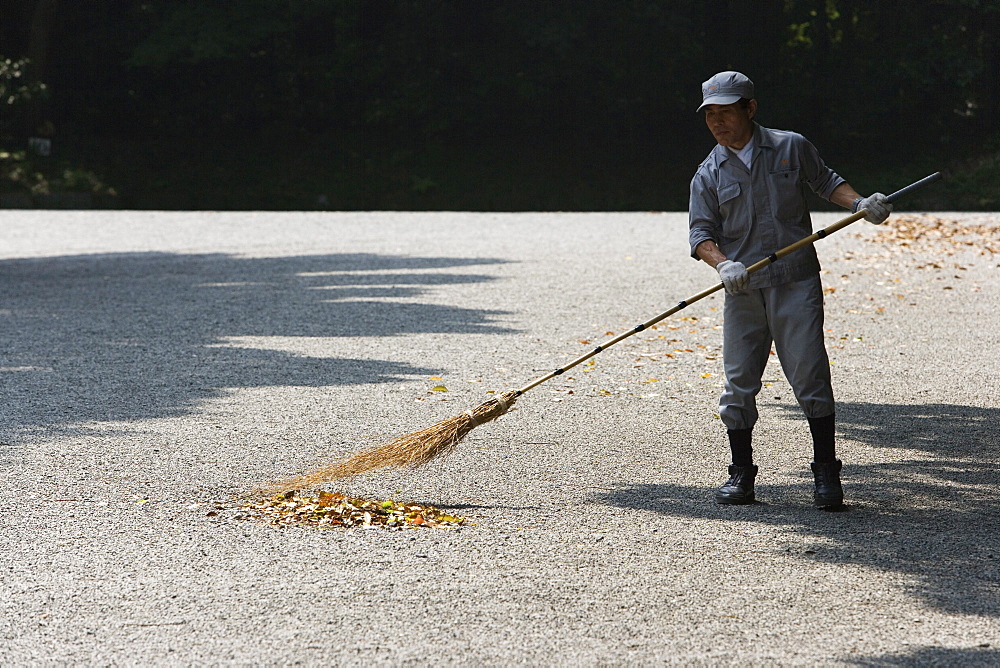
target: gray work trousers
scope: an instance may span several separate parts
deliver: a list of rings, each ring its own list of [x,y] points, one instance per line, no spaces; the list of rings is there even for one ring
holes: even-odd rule
[[[824,319],[822,285],[818,274],[807,279],[766,288],[748,290],[743,294],[725,296],[723,357],[726,380],[720,403],[720,417],[728,430],[752,429],[759,417],[755,399],[762,386],[762,377],[773,343],[784,373],[792,388],[796,398],[807,418],[819,418],[832,415],[835,411],[829,362],[824,343],[823,325]]]

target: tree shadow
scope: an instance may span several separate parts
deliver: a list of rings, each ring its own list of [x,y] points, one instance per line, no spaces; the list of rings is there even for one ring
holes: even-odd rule
[[[0,261],[0,325],[2,329],[0,436],[8,443],[22,439],[31,429],[52,429],[89,421],[135,420],[183,415],[200,402],[235,388],[289,385],[312,387],[390,382],[441,371],[388,360],[340,358],[330,346],[320,346],[321,356],[243,346],[238,337],[387,337],[423,333],[503,333],[511,331],[495,323],[505,312],[417,302],[430,287],[493,281],[487,273],[454,273],[455,268],[503,263],[500,259],[412,257],[363,254],[343,254],[266,258],[250,258],[221,254],[124,253]]]
[[[973,648],[960,648],[926,647],[916,648],[906,653],[871,657],[852,657],[843,659],[845,664],[875,668],[900,668],[914,666],[960,666],[964,668],[985,668],[1000,665],[1000,650],[986,646]]]
[[[815,541],[816,548],[804,551],[803,558],[856,565],[913,576],[913,593],[940,610],[962,614],[1000,616],[1000,516],[997,512],[997,463],[1000,450],[997,427],[1000,410],[948,404],[913,405],[838,403],[838,427],[840,434],[875,447],[910,451],[905,459],[895,452],[879,464],[853,465],[845,453],[844,479],[849,512],[828,514],[811,507],[811,476],[803,470],[801,484],[769,485],[765,474],[758,477],[758,498],[764,502],[748,506],[717,506],[712,499],[713,489],[682,485],[629,485],[595,498],[600,503],[676,516],[759,523],[777,527]]]

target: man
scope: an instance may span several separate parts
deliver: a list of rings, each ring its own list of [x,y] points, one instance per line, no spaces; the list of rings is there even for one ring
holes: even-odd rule
[[[725,287],[723,356],[726,380],[720,403],[720,416],[727,430],[732,457],[728,480],[714,495],[719,504],[753,504],[756,467],[753,463],[752,430],[758,418],[756,400],[773,341],[781,366],[809,423],[814,453],[815,505],[826,510],[842,507],[841,463],[835,452],[835,408],[828,360],[823,337],[823,297],[816,252],[811,244],[750,276],[746,267],[813,232],[806,200],[806,187],[831,202],[855,212],[865,209],[868,222],[882,224],[893,208],[881,192],[862,198],[846,181],[825,165],[813,145],[797,133],[767,129],[755,122],[757,103],[752,82],[741,73],[729,71],[716,74],[702,85],[703,102],[698,111],[704,110],[706,123],[718,144],[698,169],[691,183],[689,233],[692,257],[704,261],[717,270]]]

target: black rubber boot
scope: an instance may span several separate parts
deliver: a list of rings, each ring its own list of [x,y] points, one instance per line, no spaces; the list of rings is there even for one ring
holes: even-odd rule
[[[716,491],[715,499],[718,504],[741,505],[754,503],[755,498],[754,489],[754,481],[759,467],[753,465],[741,466],[731,465],[727,468],[730,476],[727,482]]]
[[[842,463],[839,459],[831,462],[812,462],[811,467],[814,474],[815,484],[814,504],[818,507],[824,509],[833,509],[842,507],[844,495],[840,479],[840,474],[842,467]]]

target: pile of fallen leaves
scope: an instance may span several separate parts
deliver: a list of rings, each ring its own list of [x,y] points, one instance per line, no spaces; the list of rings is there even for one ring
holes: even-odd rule
[[[403,503],[392,500],[379,501],[346,496],[342,494],[320,491],[317,496],[307,496],[293,491],[287,493],[246,503],[239,508],[244,512],[275,525],[301,525],[350,528],[357,527],[416,528],[422,527],[437,528],[446,528],[468,525],[464,517],[448,514],[433,506],[411,503]]]
[[[947,219],[929,215],[904,215],[890,218],[889,224],[879,228],[878,234],[866,240],[870,242],[882,244],[892,248],[939,252],[943,252],[948,255],[953,255],[956,250],[971,249],[985,255],[1000,253],[1000,245],[997,241],[999,227],[995,225],[967,223],[952,219]]]

